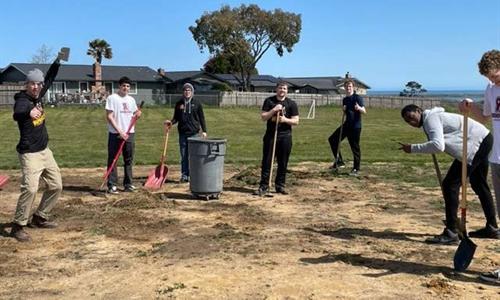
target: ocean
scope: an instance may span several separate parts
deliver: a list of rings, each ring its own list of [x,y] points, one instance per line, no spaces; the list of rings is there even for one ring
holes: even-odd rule
[[[484,90],[436,90],[434,91],[429,91],[422,94],[425,97],[432,97],[441,98],[442,101],[456,102],[461,100],[465,98],[470,98],[475,101],[480,102],[484,100]],[[400,91],[372,91],[368,90],[368,95],[387,96],[399,96]]]

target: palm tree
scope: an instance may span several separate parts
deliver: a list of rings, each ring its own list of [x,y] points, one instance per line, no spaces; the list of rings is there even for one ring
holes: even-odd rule
[[[89,42],[89,48],[87,51],[87,55],[92,56],[95,61],[93,65],[93,69],[94,77],[96,83],[95,88],[96,93],[100,92],[102,84],[102,70],[101,66],[102,58],[111,59],[112,57],[112,49],[108,42],[102,39],[96,39]]]

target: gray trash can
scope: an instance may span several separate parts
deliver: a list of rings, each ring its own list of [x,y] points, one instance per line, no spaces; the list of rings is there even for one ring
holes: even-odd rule
[[[197,197],[208,199],[218,199],[223,187],[224,161],[224,157],[226,150],[226,140],[219,138],[204,139],[199,137],[188,138],[189,160],[190,180],[190,189],[192,194]]]

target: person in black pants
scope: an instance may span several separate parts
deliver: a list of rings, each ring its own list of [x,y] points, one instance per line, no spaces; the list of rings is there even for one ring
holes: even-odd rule
[[[262,107],[261,118],[263,121],[267,121],[266,131],[263,140],[263,155],[261,169],[261,178],[259,188],[254,194],[262,196],[269,192],[269,180],[272,158],[272,151],[276,126],[276,118],[279,113],[276,146],[275,153],[278,166],[275,181],[275,188],[277,193],[288,194],[285,188],[287,166],[292,146],[292,126],[298,125],[299,121],[299,114],[296,102],[287,97],[288,90],[288,86],[286,82],[278,82],[276,89],[276,95],[265,99]]]
[[[359,142],[360,142],[361,128],[361,114],[366,114],[366,108],[364,107],[363,98],[354,92],[354,82],[352,79],[348,79],[344,82],[344,86],[346,93],[346,97],[343,98],[343,112],[345,115],[345,121],[328,139],[334,158],[334,162],[331,168],[336,169],[345,165],[343,161],[341,153],[338,149],[340,145],[340,141],[347,137],[353,156],[354,163],[353,164],[353,168],[350,174],[357,177],[360,168],[361,152]],[[342,135],[339,140],[340,132],[342,132]],[[337,150],[338,152],[338,158],[337,155]]]

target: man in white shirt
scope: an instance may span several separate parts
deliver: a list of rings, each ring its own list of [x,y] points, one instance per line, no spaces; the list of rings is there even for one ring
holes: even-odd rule
[[[134,116],[139,119],[141,112],[138,108],[134,98],[128,95],[130,90],[131,80],[127,77],[122,77],[119,81],[119,91],[109,96],[106,101],[106,118],[108,122],[108,170],[118,152],[121,142],[125,141],[122,154],[124,162],[124,177],[123,181],[124,191],[128,192],[132,192],[136,190],[133,184],[132,166],[133,162],[135,141],[135,126],[130,126]],[[108,193],[114,194],[118,194],[117,184],[118,178],[116,164],[108,178],[107,187],[108,185]]]

